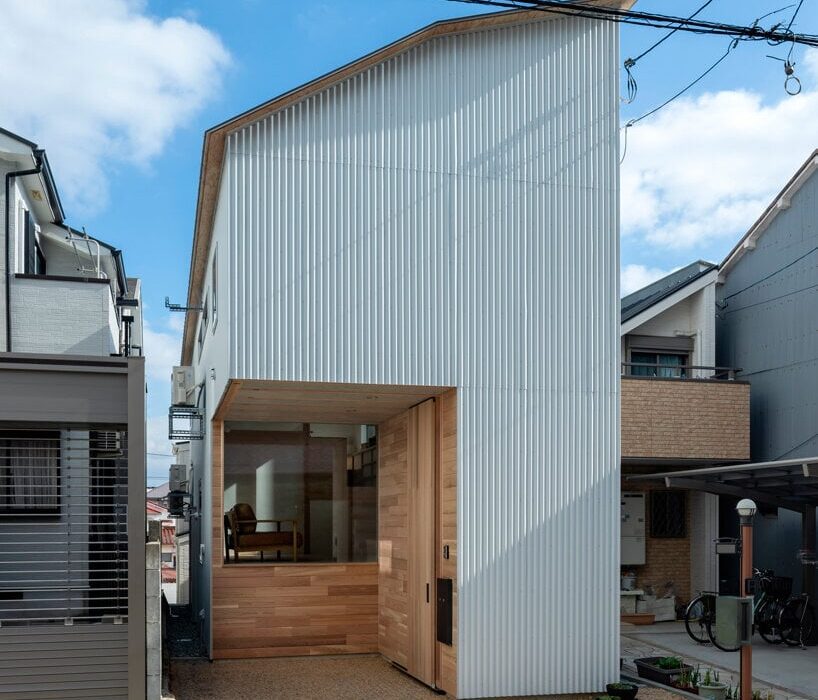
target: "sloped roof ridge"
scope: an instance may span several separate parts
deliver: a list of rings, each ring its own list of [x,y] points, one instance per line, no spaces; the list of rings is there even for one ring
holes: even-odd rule
[[[712,271],[718,269],[718,265],[702,260],[697,260],[622,298],[621,303],[621,322],[626,321],[630,319]]]

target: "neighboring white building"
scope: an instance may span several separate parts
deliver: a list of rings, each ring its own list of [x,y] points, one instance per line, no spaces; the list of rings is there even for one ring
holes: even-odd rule
[[[205,134],[182,361],[194,369],[187,395],[176,402],[202,411],[205,439],[192,442],[191,601],[212,658],[379,651],[424,682],[463,698],[599,691],[618,676],[618,384],[618,29],[613,23],[515,11],[439,22],[215,127]]]
[[[67,225],[45,151],[23,138],[0,128],[0,177],[4,184],[0,206],[0,408],[0,657],[11,662],[0,665],[0,697],[25,698],[146,698],[145,646],[144,371],[139,280],[126,278],[121,252]]]

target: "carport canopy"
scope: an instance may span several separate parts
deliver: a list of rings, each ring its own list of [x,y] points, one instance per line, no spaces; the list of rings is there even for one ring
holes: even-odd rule
[[[818,457],[810,457],[762,462],[698,468],[649,474],[629,475],[627,481],[662,481],[666,487],[694,490],[740,498],[750,498],[759,503],[803,512],[807,509],[818,507]]]

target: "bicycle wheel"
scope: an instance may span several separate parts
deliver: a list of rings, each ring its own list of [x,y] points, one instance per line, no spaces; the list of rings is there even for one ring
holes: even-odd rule
[[[783,640],[779,625],[779,620],[781,609],[781,604],[774,600],[765,599],[755,613],[756,621],[755,626],[762,638],[769,644],[780,644]]]
[[[692,639],[698,643],[705,644],[710,641],[708,630],[713,616],[712,612],[715,608],[715,601],[714,596],[702,594],[693,599],[687,607],[685,613],[685,627],[688,634]]]
[[[726,652],[735,652],[740,650],[740,645],[732,646],[720,641],[717,637],[716,612],[716,605],[715,596],[712,596],[712,600],[710,603],[712,606],[711,610],[712,610],[707,626],[707,631],[709,639],[716,648]]]
[[[813,607],[800,598],[796,598],[787,602],[783,607],[780,614],[780,626],[783,642],[789,646],[802,646],[810,637],[815,623]]]

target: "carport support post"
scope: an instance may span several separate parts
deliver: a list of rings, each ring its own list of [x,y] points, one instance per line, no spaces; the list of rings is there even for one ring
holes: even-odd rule
[[[816,549],[816,507],[811,505],[806,505],[802,514],[802,549],[814,553]],[[815,571],[816,567],[811,565],[804,565],[802,568],[802,591],[812,596],[815,594]]]

